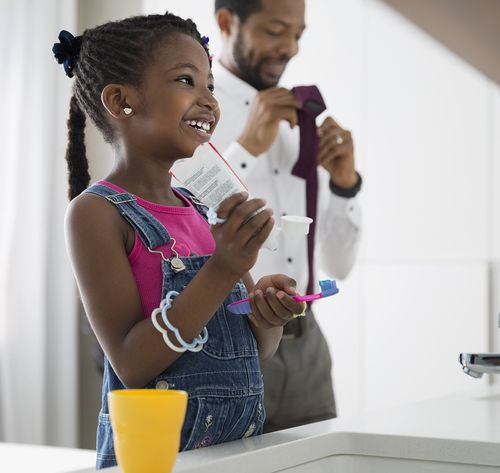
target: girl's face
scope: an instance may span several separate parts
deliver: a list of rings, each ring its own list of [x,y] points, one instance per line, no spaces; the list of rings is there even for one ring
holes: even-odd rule
[[[139,109],[135,110],[134,132],[138,133],[143,148],[148,150],[148,154],[161,157],[167,155],[174,159],[178,159],[192,156],[196,148],[201,144],[209,141],[220,116],[218,104],[213,94],[214,88],[214,81],[206,51],[196,40],[185,34],[176,34],[169,37],[155,50],[155,62],[145,70],[142,84],[140,88],[141,104]]]

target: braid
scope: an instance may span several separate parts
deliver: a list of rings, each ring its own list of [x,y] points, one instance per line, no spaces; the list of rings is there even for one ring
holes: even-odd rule
[[[136,16],[98,26],[92,29],[85,30],[81,38],[81,44],[77,58],[71,65],[71,74],[76,76],[73,96],[71,100],[69,121],[68,119],[69,140],[66,157],[68,163],[70,188],[69,195],[71,200],[86,188],[90,180],[84,142],[85,112],[101,132],[106,142],[114,142],[114,131],[107,117],[107,113],[101,101],[101,92],[106,85],[111,83],[126,84],[136,87],[140,86],[145,68],[155,61],[155,52],[166,38],[175,34],[186,34],[200,43],[206,49],[209,60],[211,60],[206,43],[209,39],[201,37],[194,22],[189,19],[185,20],[168,12],[164,15]]]
[[[70,201],[80,194],[88,185],[90,181],[90,176],[88,170],[88,162],[86,157],[85,136],[85,124],[86,118],[78,103],[76,96],[72,95],[70,102],[70,106],[69,117],[67,121],[68,131],[68,143],[66,153],[66,160],[68,165],[69,177],[69,188],[68,195]]]

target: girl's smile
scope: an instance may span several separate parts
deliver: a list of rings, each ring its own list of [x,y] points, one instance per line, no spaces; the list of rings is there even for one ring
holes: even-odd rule
[[[215,125],[215,116],[209,113],[205,113],[192,118],[184,120],[184,124],[187,126],[199,137],[204,141],[201,142],[208,142],[211,138],[213,129]]]

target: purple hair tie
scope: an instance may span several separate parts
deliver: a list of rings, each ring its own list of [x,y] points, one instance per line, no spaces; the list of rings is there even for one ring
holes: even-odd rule
[[[207,36],[202,36],[201,38],[202,44],[206,51],[207,52],[210,64],[211,65],[213,58],[209,51],[209,37]]]

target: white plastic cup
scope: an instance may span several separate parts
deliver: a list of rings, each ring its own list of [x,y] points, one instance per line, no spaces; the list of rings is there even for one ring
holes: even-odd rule
[[[274,226],[270,234],[264,243],[263,248],[274,251],[278,248],[280,235],[284,239],[304,236],[309,233],[309,226],[314,220],[308,217],[287,215],[281,217],[281,227]]]
[[[299,216],[287,215],[281,217],[281,223],[282,229],[286,236],[299,235],[306,235],[309,233],[309,229],[310,225],[314,220],[310,218],[305,216]]]

